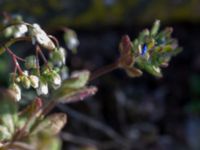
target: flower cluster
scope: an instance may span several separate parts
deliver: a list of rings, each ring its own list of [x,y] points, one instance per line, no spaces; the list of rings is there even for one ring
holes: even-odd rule
[[[138,37],[132,42],[128,36],[127,35],[123,37],[122,38],[120,45],[120,53],[119,66],[124,69],[125,69],[127,73],[131,76],[140,76],[143,72],[138,69],[142,69],[157,77],[161,77],[162,75],[161,71],[161,67],[167,67],[171,57],[177,55],[181,50],[181,49],[178,45],[177,40],[172,38],[171,36],[173,29],[168,27],[164,30],[159,32],[160,22],[159,20],[156,20],[151,30],[146,29],[141,32]]]
[[[61,85],[63,78],[62,80],[61,73],[62,71],[65,67],[63,61],[61,61],[63,65],[60,68],[55,65],[50,61],[48,61],[48,63],[43,65],[41,68],[37,68],[37,57],[36,57],[33,55],[32,55],[25,58],[25,68],[28,69],[23,71],[23,72],[18,71],[18,73],[12,73],[10,77],[11,85],[10,87],[16,92],[16,99],[19,100],[21,99],[21,86],[26,89],[30,89],[31,87],[35,89],[38,95],[47,95],[49,90],[49,86],[50,86],[55,89],[57,89]],[[64,57],[65,57],[65,55],[61,55]],[[67,72],[64,73],[67,74]]]
[[[47,95],[51,86],[54,90],[60,87],[62,83],[62,81],[68,77],[67,69],[65,65],[66,61],[66,49],[60,46],[56,38],[52,36],[47,34],[39,25],[35,23],[31,24],[24,22],[21,17],[17,16],[13,16],[8,18],[4,21],[5,27],[3,31],[5,37],[10,39],[3,47],[3,52],[7,50],[7,51],[11,56],[15,64],[14,73],[11,73],[10,79],[11,83],[10,87],[16,94],[16,99],[18,102],[21,98],[21,88],[30,89],[31,87],[35,89],[38,95]],[[23,39],[26,40],[30,40],[35,47],[35,55],[31,55],[23,59],[15,55],[8,47],[19,39]],[[69,29],[65,32],[64,37],[66,41],[67,47],[72,50],[75,50],[79,43],[76,35],[74,31]],[[24,64],[24,69],[21,68],[19,61],[22,61]],[[43,49],[47,49],[49,55],[44,54]],[[43,60],[43,62],[39,61]]]

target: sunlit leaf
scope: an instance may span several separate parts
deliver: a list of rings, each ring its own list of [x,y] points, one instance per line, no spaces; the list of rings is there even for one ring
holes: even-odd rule
[[[9,132],[7,127],[5,126],[0,125],[0,141],[6,140],[10,140],[12,138],[12,134]]]
[[[89,79],[90,75],[90,72],[86,70],[82,70],[84,71],[79,71],[73,72],[70,78],[64,81],[63,81],[62,85],[59,89],[60,92],[63,89],[69,88],[76,89],[84,87],[87,83]]]
[[[58,134],[67,122],[67,115],[64,113],[57,113],[53,114],[49,116],[40,122],[37,126],[32,132],[32,134],[36,134],[40,132],[49,132],[53,135],[54,135]]]
[[[93,86],[89,86],[91,87],[86,87],[78,89],[72,89],[68,88],[64,89],[61,91],[60,91],[53,97],[56,102],[65,103],[69,103],[76,102],[82,100],[83,100],[88,97],[93,95],[97,92],[97,88]]]
[[[15,124],[17,120],[18,116],[17,118],[17,104],[12,97],[12,91],[5,90],[1,90],[2,98],[0,100],[0,124],[3,126],[7,127],[9,132],[12,133],[14,133],[15,129]]]
[[[61,148],[61,143],[58,137],[54,136],[53,137],[51,133],[43,132],[38,133],[37,135],[33,136],[30,137],[30,141],[31,145],[36,149],[34,150],[60,150]]]

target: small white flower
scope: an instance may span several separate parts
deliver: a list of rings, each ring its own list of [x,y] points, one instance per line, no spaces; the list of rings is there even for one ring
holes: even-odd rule
[[[76,47],[80,44],[79,43],[78,39],[74,36],[70,37],[69,38],[67,44],[68,49],[73,50],[71,49],[78,48]]]
[[[11,90],[14,91],[15,95],[15,98],[18,102],[21,98],[21,90],[19,86],[15,83],[13,83],[10,87]]]
[[[31,86],[34,88],[38,88],[39,86],[39,78],[38,77],[34,75],[30,75],[29,78],[30,78]]]
[[[72,30],[68,29],[65,33],[64,35],[64,39],[68,48],[68,49],[72,50],[76,49],[79,44],[79,39],[78,41],[77,34]]]
[[[28,74],[28,70],[24,70],[23,74],[26,76],[28,76],[29,72]]]
[[[50,52],[50,57],[54,65],[56,65],[60,67],[61,66],[65,64],[66,60],[66,50],[62,47],[57,48],[59,49],[55,49],[51,54]]]
[[[35,23],[34,22],[33,27],[37,30],[41,30],[41,28],[39,24]]]
[[[47,95],[48,93],[48,86],[47,82],[46,82],[40,80],[39,88],[36,89],[38,95]]]
[[[55,73],[54,75],[53,73],[51,84],[54,89],[57,89],[61,86],[62,80],[59,74]]]
[[[33,24],[34,29],[33,30],[33,34],[35,37],[37,42],[43,46],[43,47],[48,49],[51,50],[55,48],[55,45],[54,44],[48,36],[41,28],[38,24]]]
[[[31,82],[29,78],[27,78],[29,77],[25,75],[21,77],[21,81],[24,88],[29,89],[31,85]]]
[[[66,60],[66,52],[64,48],[62,47],[60,47],[59,50],[61,58],[62,63],[65,64]]]
[[[21,25],[17,25],[16,28],[17,30],[14,34],[15,39],[16,38],[24,36],[24,34],[28,32],[28,29],[26,25],[22,24]]]
[[[53,84],[58,86],[61,85],[61,78],[59,74],[55,74],[54,78],[53,79]]]

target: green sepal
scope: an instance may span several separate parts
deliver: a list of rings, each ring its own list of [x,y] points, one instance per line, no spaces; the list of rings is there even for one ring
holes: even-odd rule
[[[158,32],[160,27],[160,20],[156,20],[153,25],[150,33],[151,33],[151,36],[155,36]]]

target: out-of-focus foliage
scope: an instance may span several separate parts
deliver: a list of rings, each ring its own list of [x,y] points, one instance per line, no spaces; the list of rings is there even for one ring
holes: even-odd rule
[[[189,82],[190,86],[191,101],[190,102],[188,107],[187,107],[189,111],[195,114],[199,114],[200,112],[200,76],[196,74],[195,74],[191,75]]]
[[[0,138],[1,144],[0,149],[5,150],[9,150],[13,148],[25,149],[29,149],[33,150],[37,149],[44,150],[56,150],[60,149],[61,144],[57,136],[56,136],[64,126],[66,122],[66,114],[60,113],[56,113],[44,118],[40,115],[41,99],[35,99],[32,104],[27,107],[21,111],[18,110],[18,104],[14,100],[12,91],[4,90],[0,91],[5,93],[1,96],[0,107]],[[11,144],[10,141],[14,141]]]
[[[126,24],[145,23],[150,22],[156,18],[160,19],[163,21],[171,21],[175,20],[184,21],[189,21],[194,22],[200,19],[199,7],[200,3],[198,0],[147,0],[84,0],[84,2],[81,0],[28,0],[30,1],[22,0],[18,0],[16,4],[12,1],[3,0],[5,1],[1,1],[1,10],[5,10],[11,13],[19,13],[24,15],[31,20],[38,20],[49,27],[53,27],[61,25],[76,26],[86,27],[89,25],[107,25]],[[29,18],[29,16],[34,16],[34,18]]]

